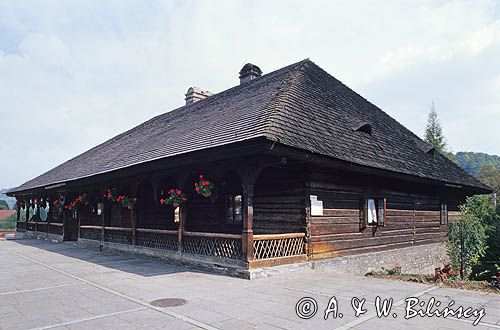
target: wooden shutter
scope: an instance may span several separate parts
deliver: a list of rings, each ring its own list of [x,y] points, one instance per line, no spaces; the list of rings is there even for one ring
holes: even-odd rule
[[[378,224],[379,226],[383,226],[385,225],[386,205],[386,198],[380,198],[378,199],[377,200],[377,212]]]
[[[366,198],[364,198],[360,200],[360,209],[359,226],[360,230],[361,230],[365,229],[367,225],[368,207],[368,199]]]

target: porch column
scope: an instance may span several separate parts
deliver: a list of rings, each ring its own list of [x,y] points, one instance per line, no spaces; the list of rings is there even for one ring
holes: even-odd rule
[[[19,202],[20,201],[16,200],[16,208],[17,212],[16,217],[17,217],[16,228],[16,232],[19,231],[20,215],[20,209]]]
[[[132,206],[130,208],[131,215],[132,233],[132,245],[136,245],[136,227],[135,212],[135,208],[133,203]]]
[[[102,223],[101,234],[101,238],[100,249],[102,250],[104,244],[105,230],[105,208],[106,210],[105,203],[105,198],[103,197],[102,200],[102,206],[101,219]],[[105,195],[103,194],[107,192],[106,191],[105,189],[101,190],[105,192],[100,194],[103,196]]]
[[[185,230],[186,219],[187,215],[187,209],[185,204],[181,204],[179,207],[179,218],[178,237],[178,252],[182,254],[182,246],[183,234]]]
[[[242,243],[243,261],[251,261],[254,259],[253,242],[253,206],[254,184],[247,182],[243,182],[243,224],[242,239]]]

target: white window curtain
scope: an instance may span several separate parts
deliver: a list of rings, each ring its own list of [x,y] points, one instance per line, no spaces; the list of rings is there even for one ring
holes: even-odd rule
[[[376,224],[377,222],[377,211],[375,201],[374,199],[368,199],[368,206],[367,204],[368,210],[368,223],[371,224]]]

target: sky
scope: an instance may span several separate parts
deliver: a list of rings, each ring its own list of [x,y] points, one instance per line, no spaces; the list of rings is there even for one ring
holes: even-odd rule
[[[450,151],[474,151],[500,155],[500,1],[290,1],[185,1],[106,1],[0,0],[0,188],[16,186],[150,118],[183,105],[185,92],[192,85],[217,93],[238,84],[238,72],[246,62],[257,64],[265,73],[308,58],[379,107],[422,138],[430,106],[434,101]]]

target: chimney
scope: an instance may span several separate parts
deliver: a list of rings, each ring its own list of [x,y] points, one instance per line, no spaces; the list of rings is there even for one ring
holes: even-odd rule
[[[261,69],[257,66],[253,64],[249,63],[248,63],[243,66],[239,73],[241,75],[239,76],[240,80],[240,85],[259,77],[263,74],[262,73]]]
[[[194,103],[194,102],[202,100],[208,97],[213,95],[214,94],[208,91],[204,91],[197,87],[190,87],[185,95],[186,106],[187,105]]]

